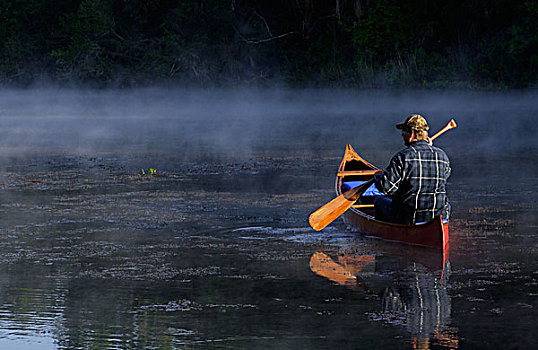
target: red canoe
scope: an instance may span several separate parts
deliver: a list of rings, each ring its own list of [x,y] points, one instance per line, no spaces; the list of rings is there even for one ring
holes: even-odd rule
[[[379,237],[388,240],[397,241],[426,246],[443,248],[443,250],[448,249],[449,232],[448,227],[448,222],[443,222],[442,216],[439,216],[429,222],[412,225],[397,224],[376,220],[374,216],[373,202],[375,198],[380,193],[376,193],[375,187],[371,187],[357,201],[351,208],[344,213],[343,217],[346,224],[353,231],[359,232],[365,235]],[[335,189],[338,196],[347,190],[359,184],[372,178],[375,172],[379,169],[365,160],[348,144],[337,174]]]

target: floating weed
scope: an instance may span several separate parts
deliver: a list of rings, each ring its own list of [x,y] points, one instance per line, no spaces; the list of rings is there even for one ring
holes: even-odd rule
[[[151,175],[156,175],[157,173],[157,169],[155,168],[149,168],[148,170],[142,169],[141,168],[140,173],[142,176]]]

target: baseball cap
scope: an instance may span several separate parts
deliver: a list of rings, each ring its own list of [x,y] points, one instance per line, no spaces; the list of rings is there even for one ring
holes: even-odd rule
[[[416,114],[413,114],[408,117],[405,121],[405,122],[400,124],[396,124],[396,128],[398,129],[402,129],[406,128],[418,131],[425,131],[429,130],[429,127],[424,117],[420,115]]]

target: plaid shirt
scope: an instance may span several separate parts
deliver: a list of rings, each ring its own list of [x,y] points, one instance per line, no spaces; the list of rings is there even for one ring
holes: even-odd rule
[[[400,223],[412,224],[429,221],[441,213],[444,219],[449,219],[450,209],[445,188],[446,183],[451,171],[449,159],[444,151],[439,148],[429,145],[425,140],[415,142],[395,155],[384,173],[375,176],[375,184],[378,190],[392,197],[395,220]]]

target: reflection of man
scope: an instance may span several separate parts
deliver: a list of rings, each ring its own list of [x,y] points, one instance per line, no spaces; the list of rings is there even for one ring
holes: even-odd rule
[[[438,280],[425,268],[419,264],[413,263],[407,271],[405,280],[396,279],[387,286],[382,281],[382,291],[375,293],[381,296],[382,308],[381,313],[374,313],[374,319],[382,319],[390,323],[401,324],[405,325],[410,333],[413,343],[413,347],[419,349],[428,349],[433,342],[453,349],[458,348],[457,328],[448,327],[451,311],[451,302],[446,290],[445,280]],[[316,274],[353,290],[367,290],[358,277],[375,271],[375,255],[354,255],[340,254],[337,262],[323,252],[315,252],[310,259],[310,270]],[[368,286],[373,288],[375,283]]]
[[[450,343],[450,348],[458,348],[456,329],[447,327],[451,316],[451,301],[446,289],[445,281],[436,279],[426,268],[414,262],[406,272],[406,280],[394,283],[385,288],[382,299],[383,310],[382,314],[384,318],[399,323],[404,320],[407,329],[411,334],[416,349],[428,349],[432,341]]]
[[[375,174],[375,185],[378,190],[392,197],[382,196],[377,197],[374,203],[375,207],[375,217],[380,220],[400,223],[411,224],[428,221],[441,214],[444,219],[448,219],[450,212],[450,206],[446,195],[445,186],[451,171],[449,159],[444,151],[432,145],[428,137],[428,124],[422,116],[414,114],[408,117],[404,123],[395,126],[402,131],[402,136],[407,147],[396,154],[386,169]]]

